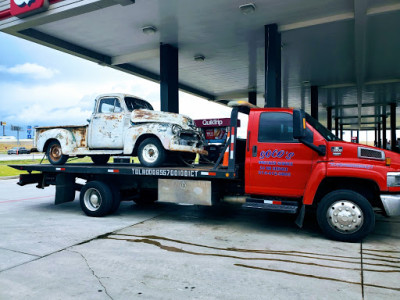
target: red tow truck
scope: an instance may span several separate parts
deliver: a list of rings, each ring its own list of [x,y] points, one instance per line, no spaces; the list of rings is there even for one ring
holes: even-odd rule
[[[342,141],[302,110],[285,108],[255,108],[250,105],[236,102],[232,109],[229,135],[216,162],[201,163],[183,167],[174,165],[151,168],[129,163],[112,163],[101,165],[72,163],[58,166],[48,164],[28,165],[12,165],[16,169],[29,171],[20,176],[19,185],[37,183],[38,188],[56,185],[55,205],[74,200],[76,190],[80,191],[80,206],[88,216],[99,217],[111,214],[117,210],[121,201],[130,200],[143,203],[157,201],[212,206],[221,201],[233,203],[240,203],[243,207],[283,213],[297,214],[296,225],[302,226],[306,209],[315,209],[319,226],[325,235],[332,239],[351,242],[360,240],[373,231],[375,224],[375,207],[388,216],[400,215],[400,155],[394,152]],[[237,134],[238,112],[249,114],[247,139],[238,139]],[[84,179],[87,184],[77,184],[76,178]]]

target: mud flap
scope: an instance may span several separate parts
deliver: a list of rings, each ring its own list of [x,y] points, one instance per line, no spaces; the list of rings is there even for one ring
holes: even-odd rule
[[[295,221],[295,224],[300,228],[302,228],[305,215],[305,206],[306,205],[302,204],[299,212],[297,217]]]
[[[210,206],[212,205],[212,188],[211,181],[196,180],[166,179],[158,179],[158,202],[165,202],[181,204],[188,204]]]
[[[66,202],[70,202],[74,200],[75,198],[75,177],[69,174],[58,174],[56,178],[56,190],[55,201],[55,205],[61,204]]]

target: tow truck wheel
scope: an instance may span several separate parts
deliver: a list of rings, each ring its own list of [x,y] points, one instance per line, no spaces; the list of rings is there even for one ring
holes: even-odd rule
[[[360,240],[369,234],[375,228],[375,217],[373,209],[371,205],[365,197],[358,193],[350,190],[338,190],[329,193],[322,199],[318,205],[317,212],[317,218],[319,226],[326,236],[332,239],[347,242],[355,242]]]
[[[57,141],[51,141],[48,146],[46,152],[47,157],[51,164],[56,165],[60,165],[65,164],[69,157],[66,155],[62,154],[62,149],[60,143]]]
[[[82,209],[86,215],[94,217],[101,217],[107,215],[111,210],[113,206],[113,195],[112,191],[108,185],[102,182],[98,181],[91,181],[85,185],[82,189],[80,193],[80,204]]]
[[[156,167],[161,166],[164,161],[166,156],[166,152],[161,143],[157,138],[147,138],[139,145],[138,152],[138,157],[142,165],[146,166],[147,167]]]
[[[108,160],[109,162],[110,155],[93,155],[92,157],[91,155],[91,160],[92,160],[94,164],[99,165],[107,164]]]

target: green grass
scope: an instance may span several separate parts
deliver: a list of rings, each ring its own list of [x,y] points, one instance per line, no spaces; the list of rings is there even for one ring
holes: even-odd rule
[[[31,159],[27,160],[22,160],[4,161],[0,161],[0,177],[10,176],[14,176],[22,174],[27,174],[27,171],[17,170],[13,168],[7,166],[10,165],[24,165],[39,164],[41,160],[42,159]],[[85,163],[92,162],[90,158],[91,157],[85,157],[83,158],[72,158],[66,163]],[[133,159],[134,163],[139,163],[138,157],[134,157]],[[42,163],[43,164],[49,164],[49,161],[45,158]],[[111,157],[110,162],[112,162],[112,158]]]

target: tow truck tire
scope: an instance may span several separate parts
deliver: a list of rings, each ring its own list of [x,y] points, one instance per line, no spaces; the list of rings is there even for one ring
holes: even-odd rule
[[[100,181],[91,181],[84,186],[81,190],[80,195],[80,204],[81,208],[86,215],[93,217],[102,217],[108,214],[111,210],[113,206],[113,194],[111,188],[106,184]]]
[[[160,141],[156,138],[147,138],[139,145],[138,150],[138,157],[140,162],[143,166],[150,167],[159,167],[165,162],[166,152]]]
[[[324,196],[318,205],[317,212],[317,220],[320,227],[324,234],[331,239],[346,242],[356,242],[362,239],[372,232],[375,226],[375,215],[372,207],[368,200],[365,197],[358,193],[350,190],[339,190],[328,193],[326,196]]]
[[[99,165],[103,165],[108,163],[110,156],[111,155],[93,155],[92,157],[91,155],[91,160],[92,160],[94,164]]]
[[[62,154],[62,148],[59,142],[54,140],[50,142],[47,148],[46,153],[48,159],[51,164],[56,165],[61,165],[65,164],[69,157],[66,155]]]

